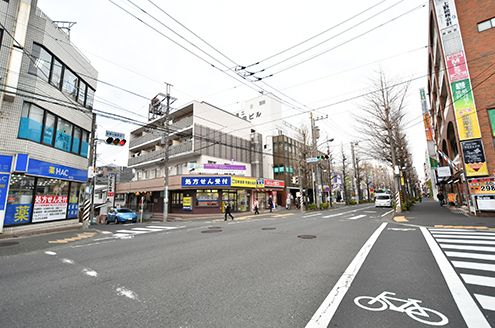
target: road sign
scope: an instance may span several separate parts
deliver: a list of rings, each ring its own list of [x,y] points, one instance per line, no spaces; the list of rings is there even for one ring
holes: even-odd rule
[[[319,161],[319,158],[315,157],[311,157],[306,159],[306,163],[314,163]]]
[[[106,130],[105,136],[107,137],[111,137],[115,139],[116,138],[121,139],[125,139],[125,134],[123,133],[112,131]]]

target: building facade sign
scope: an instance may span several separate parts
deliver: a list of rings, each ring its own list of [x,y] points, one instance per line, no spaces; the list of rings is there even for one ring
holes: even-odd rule
[[[251,188],[255,189],[257,185],[257,180],[256,178],[246,177],[241,177],[233,176],[232,178],[231,187],[236,187]]]
[[[281,180],[264,179],[264,187],[267,188],[284,188],[285,186],[285,182]]]
[[[488,175],[488,170],[481,139],[472,140],[466,141],[461,142],[462,151],[464,158],[466,173],[467,177],[480,176],[484,176]]]
[[[481,144],[481,134],[469,72],[466,62],[466,58],[462,40],[460,28],[454,0],[435,0],[434,3],[444,53],[445,63],[447,69],[447,73],[453,98],[453,104],[459,140],[462,141],[469,140],[478,141],[476,144]],[[467,177],[488,175],[485,161],[473,163],[471,159],[464,157],[465,171]],[[485,157],[482,145],[477,147],[478,151],[475,157]],[[474,143],[466,143],[466,152],[471,153],[468,149],[475,145]],[[463,154],[467,154],[464,151],[463,145]]]
[[[199,173],[212,174],[235,175],[246,175],[246,165],[216,164],[204,164],[194,167],[195,172]]]
[[[495,178],[493,177],[488,177],[490,178],[469,179],[468,184],[470,189],[470,193],[474,195],[483,194],[483,195],[490,194],[495,195]]]
[[[184,188],[198,188],[223,187],[227,187],[231,185],[231,177],[211,176],[196,176],[192,177],[181,177],[181,186]]]
[[[183,197],[183,205],[182,209],[185,210],[192,211],[192,197]]]
[[[33,210],[32,223],[40,222],[65,219],[67,214],[68,196],[44,195],[42,196],[37,196],[36,195]]]
[[[62,165],[51,163],[33,159],[29,159],[27,171],[28,174],[43,177],[53,178],[65,180],[82,182],[86,182],[87,178],[87,171],[74,168]]]
[[[0,155],[0,172],[6,173],[10,173],[11,172],[13,157],[8,155]]]

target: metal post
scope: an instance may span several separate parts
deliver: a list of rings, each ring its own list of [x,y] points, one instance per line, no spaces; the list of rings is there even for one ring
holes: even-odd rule
[[[318,209],[320,208],[321,200],[321,178],[320,169],[318,164],[317,162],[315,171],[316,177],[316,188],[315,188],[313,193],[316,200],[316,204]],[[314,156],[316,157],[318,156],[317,141],[317,134],[316,130],[315,121],[311,112],[310,114],[311,125],[312,135],[312,144]]]
[[[97,141],[96,136],[96,114],[92,112],[92,123],[91,138],[89,154],[89,167],[93,167],[92,177],[88,177],[88,186],[91,186],[89,195],[88,196],[88,202],[84,202],[85,205],[83,209],[83,228],[88,228],[92,221],[94,217],[94,193],[95,185],[96,163],[96,151],[97,153],[96,144]],[[89,212],[86,207],[89,205]]]
[[[304,211],[304,197],[303,190],[302,173],[301,166],[298,167],[299,179],[299,184],[300,202],[300,210],[302,214]]]

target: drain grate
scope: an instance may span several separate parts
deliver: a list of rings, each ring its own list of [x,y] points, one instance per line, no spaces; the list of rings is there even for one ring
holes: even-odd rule
[[[212,233],[221,232],[223,231],[219,229],[213,230],[213,229],[211,230],[205,230],[200,232],[203,233]]]
[[[274,230],[277,228],[273,227],[265,227],[260,230]]]
[[[19,244],[19,242],[13,241],[9,241],[5,242],[0,242],[0,247],[12,246],[15,245]]]
[[[314,239],[317,237],[314,235],[298,235],[297,237],[301,239]]]

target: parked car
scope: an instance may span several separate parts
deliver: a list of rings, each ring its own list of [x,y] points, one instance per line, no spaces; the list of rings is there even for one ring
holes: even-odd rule
[[[375,207],[392,207],[392,199],[390,194],[377,194],[375,198]]]
[[[114,222],[115,224],[122,223],[126,223],[130,222],[135,223],[137,222],[137,214],[133,211],[129,209],[125,208],[116,208],[118,209],[113,209],[107,213],[107,217],[106,222],[108,225],[110,222]]]

